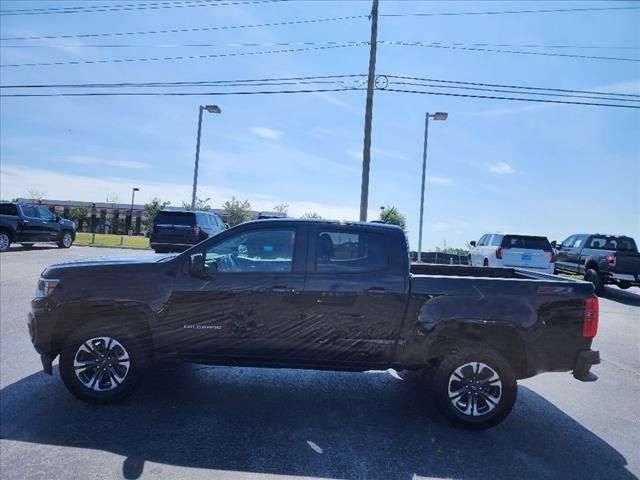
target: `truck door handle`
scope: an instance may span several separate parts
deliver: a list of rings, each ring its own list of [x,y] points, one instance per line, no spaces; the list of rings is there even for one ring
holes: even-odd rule
[[[385,288],[379,287],[373,287],[368,289],[367,288],[366,293],[369,295],[383,295],[389,292]]]
[[[296,289],[295,288],[291,288],[284,286],[273,286],[270,290],[274,293],[295,293]]]

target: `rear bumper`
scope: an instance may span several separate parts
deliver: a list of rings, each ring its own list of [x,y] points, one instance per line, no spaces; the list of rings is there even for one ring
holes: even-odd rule
[[[168,249],[166,248],[181,250],[185,250],[195,245],[197,242],[192,243],[170,242],[166,242],[150,241],[150,245],[152,249],[161,248]]]
[[[620,282],[627,282],[635,286],[640,286],[640,274],[630,274],[613,272],[609,272],[608,275],[609,280],[615,282],[613,283]]]
[[[590,372],[591,365],[596,365],[600,363],[600,358],[599,351],[593,350],[583,350],[577,354],[574,365],[573,376],[578,380],[585,382],[592,382],[597,380],[598,378],[594,373]]]

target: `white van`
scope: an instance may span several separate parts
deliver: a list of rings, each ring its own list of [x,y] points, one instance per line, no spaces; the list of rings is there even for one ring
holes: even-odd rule
[[[477,242],[470,242],[469,264],[475,266],[504,267],[513,267],[541,271],[552,274],[554,273],[556,257],[550,243],[546,237],[516,234],[494,233],[484,234]]]

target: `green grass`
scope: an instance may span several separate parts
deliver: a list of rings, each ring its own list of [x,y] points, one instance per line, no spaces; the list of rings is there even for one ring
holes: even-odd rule
[[[578,280],[582,280],[584,279],[584,275],[580,274],[574,274],[562,273],[558,273],[559,276],[570,278]]]
[[[104,234],[95,234],[95,243],[92,243],[93,234],[89,233],[78,232],[76,235],[75,245],[104,246],[131,248],[150,248],[149,239],[143,236],[135,236]]]

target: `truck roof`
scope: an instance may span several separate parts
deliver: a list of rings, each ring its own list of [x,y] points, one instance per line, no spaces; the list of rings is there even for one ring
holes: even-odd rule
[[[273,223],[278,224],[282,223],[299,224],[321,225],[323,224],[333,226],[356,226],[376,229],[395,230],[403,231],[401,227],[394,225],[376,222],[345,221],[341,220],[311,219],[281,218],[270,218],[266,219],[259,219],[245,222],[241,225],[252,224],[256,224]]]

